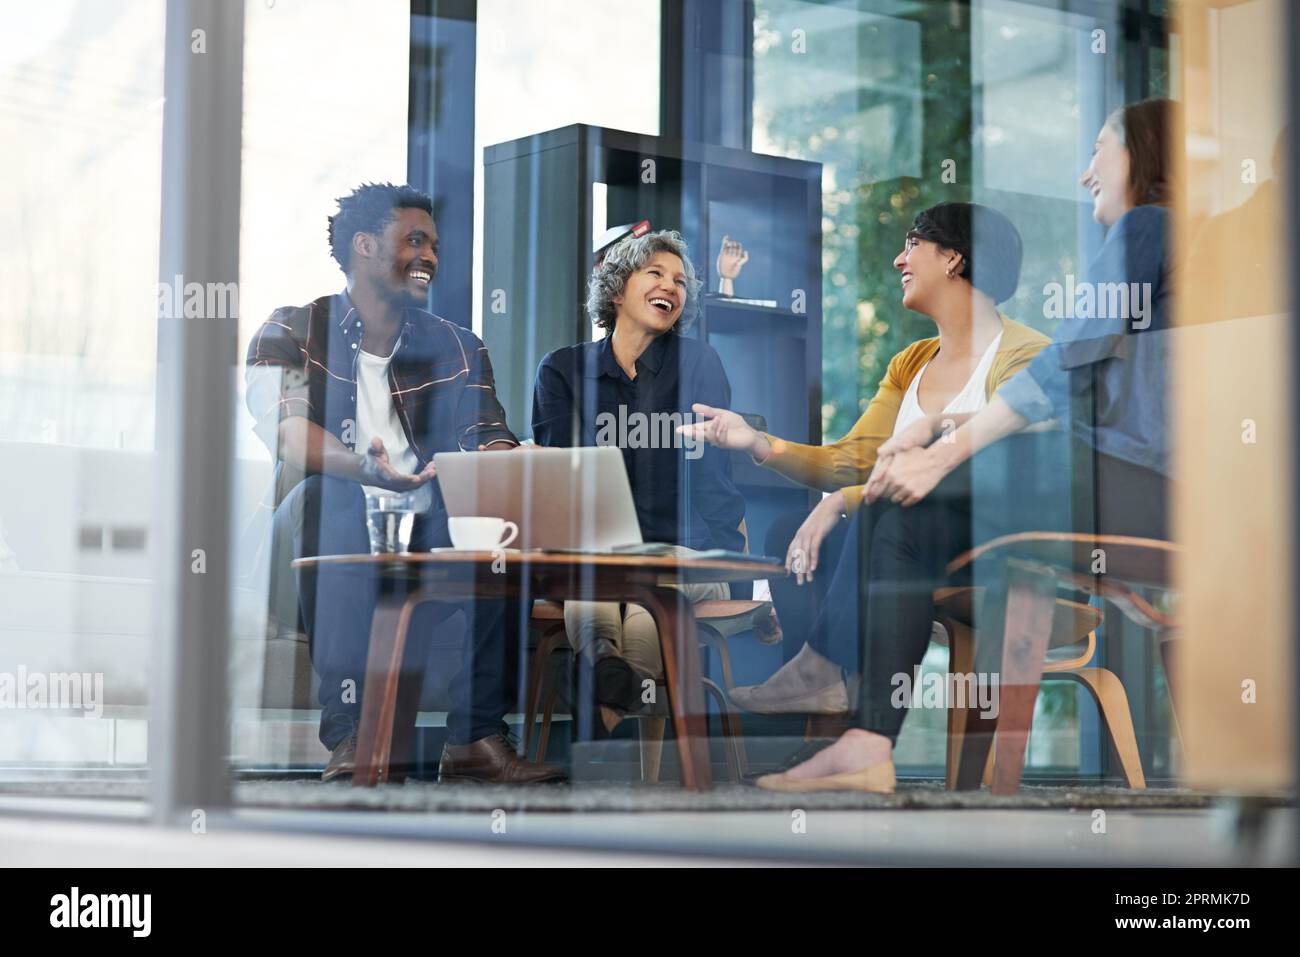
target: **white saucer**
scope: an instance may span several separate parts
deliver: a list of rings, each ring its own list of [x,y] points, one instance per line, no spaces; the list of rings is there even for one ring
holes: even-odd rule
[[[515,547],[493,548],[466,549],[458,548],[454,546],[443,546],[430,549],[428,553],[451,553],[458,552],[466,554],[477,554],[486,553],[491,554],[499,551],[506,554],[521,554],[521,550]]]

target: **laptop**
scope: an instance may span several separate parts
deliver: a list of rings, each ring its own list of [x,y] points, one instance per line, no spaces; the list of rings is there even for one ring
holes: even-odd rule
[[[436,453],[434,457],[439,485],[450,517],[493,516],[515,522],[519,527],[518,548],[560,551],[603,552],[638,550],[644,545],[622,454],[617,447],[541,448],[517,451]],[[654,545],[644,553],[653,554]]]
[[[614,446],[561,448],[535,447],[525,451],[435,453],[434,459],[440,487],[449,517],[493,516],[515,522],[519,529],[517,545],[520,549],[576,553],[608,553],[656,556],[676,554],[676,545],[643,541],[621,450]],[[761,564],[780,564],[780,559],[721,549],[696,552],[695,558]]]

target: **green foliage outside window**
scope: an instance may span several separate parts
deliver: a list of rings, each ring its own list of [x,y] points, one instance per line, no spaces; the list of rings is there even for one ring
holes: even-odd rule
[[[822,11],[802,0],[763,0],[756,16],[756,73],[782,92],[781,107],[757,118],[767,140],[785,155],[816,160],[829,168],[823,198],[823,429],[828,442],[845,434],[866,407],[893,355],[917,339],[934,335],[934,323],[903,308],[898,274],[891,264],[916,213],[941,201],[970,201],[970,37],[963,8],[955,21],[946,5],[934,5],[918,19],[919,61],[895,54],[901,73],[863,82],[836,82],[836,77],[856,79],[866,54],[890,42],[891,21],[882,17],[858,16],[852,30],[810,34],[813,53],[796,53],[790,40],[802,22],[812,31]],[[881,176],[881,172],[910,168],[918,175]],[[955,182],[943,182],[946,167],[955,173]],[[913,135],[919,104],[921,136]],[[755,106],[762,112],[761,88]],[[908,85],[917,77],[920,90]]]

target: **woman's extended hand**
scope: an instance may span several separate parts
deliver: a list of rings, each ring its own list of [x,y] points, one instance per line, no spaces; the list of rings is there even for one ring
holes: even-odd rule
[[[840,520],[845,509],[844,492],[838,491],[822,499],[797,531],[788,549],[785,563],[787,571],[795,575],[799,585],[812,581],[818,564],[821,545]]]
[[[915,504],[924,498],[951,470],[935,448],[913,448],[891,456],[887,461],[878,464],[864,490],[863,501],[870,504],[882,499],[907,507]]]
[[[760,446],[766,447],[767,443],[739,414],[732,411],[696,403],[691,407],[701,421],[678,427],[676,431],[687,438],[701,439],[719,448],[756,454],[761,451]]]

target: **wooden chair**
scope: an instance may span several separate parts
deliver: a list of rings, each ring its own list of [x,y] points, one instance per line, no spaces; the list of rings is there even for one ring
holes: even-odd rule
[[[1145,788],[1129,704],[1121,681],[1107,669],[1085,667],[1096,649],[1096,630],[1104,620],[1102,611],[1087,604],[1057,598],[1048,648],[1057,653],[1044,664],[1044,679],[1074,680],[1084,686],[1096,701],[1130,787]],[[939,642],[950,647],[949,673],[968,674],[974,671],[974,637],[972,626],[977,589],[970,587],[945,587],[934,591],[935,616],[946,636]],[[949,703],[946,781],[949,789],[955,789],[968,715],[978,707],[958,708]],[[847,725],[847,716],[809,717],[804,736],[837,736]],[[724,636],[718,635],[712,639],[720,655],[726,692],[734,688]],[[728,700],[726,708],[733,717],[723,723],[724,736],[730,733],[730,724],[739,727],[739,716]],[[732,742],[732,747],[744,766],[743,742]],[[991,759],[985,766],[984,783],[988,783],[992,768]]]
[[[1120,763],[1126,783],[1130,788],[1143,789],[1145,785],[1128,699],[1122,683],[1114,673],[1104,668],[1085,667],[1094,655],[1097,644],[1096,630],[1103,622],[1103,611],[1090,605],[1057,597],[1041,680],[1070,680],[1078,683],[1094,698]],[[935,593],[935,620],[942,625],[949,650],[949,674],[969,674],[975,670],[975,646],[972,626],[976,588],[939,588]],[[977,708],[949,701],[946,782],[949,789],[957,788],[957,775],[969,714]],[[990,784],[992,772],[991,751],[983,773],[983,784]]]
[[[1044,672],[1054,670],[1047,660],[1047,651],[1062,630],[1057,624],[1062,612],[1056,589],[1061,586],[1102,596],[1133,621],[1161,636],[1161,655],[1168,675],[1176,620],[1149,603],[1137,590],[1146,587],[1168,589],[1172,583],[1171,565],[1178,549],[1167,541],[1122,536],[1045,532],[1028,532],[998,538],[969,551],[948,563],[950,574],[977,561],[1004,561],[1008,567],[1008,590],[1000,675],[1000,712],[994,720],[967,709],[959,741],[949,750],[949,781],[957,788],[978,787],[996,732],[997,744],[993,759],[992,792],[1000,795],[1015,794],[1019,789],[1035,700]],[[1079,656],[1055,669],[1081,682],[1098,698],[1130,786],[1144,786],[1131,729],[1131,719],[1118,713],[1120,700],[1128,710],[1118,679],[1108,671],[1078,667],[1088,658]],[[973,643],[963,637],[962,659],[952,667],[973,670]],[[1077,622],[1063,631],[1083,627]],[[1104,569],[1092,570],[1104,560]]]
[[[541,633],[532,658],[524,719],[525,754],[529,749],[540,708],[541,720],[535,761],[542,762],[546,754],[559,687],[547,681],[546,665],[553,652],[570,647],[564,625],[562,602],[536,601],[529,622]],[[748,599],[716,599],[698,603],[694,607],[700,644],[718,653],[725,685],[732,687],[732,669],[726,642],[728,638],[753,628],[756,617],[770,613],[771,602]],[[729,773],[735,782],[748,771],[743,745],[743,730],[739,713],[717,683],[706,677],[703,682],[706,691],[718,704],[724,739]],[[651,714],[639,717],[638,730],[643,781],[658,781],[667,715]],[[744,550],[748,553],[747,524],[742,520],[739,528],[744,540]],[[666,688],[661,679],[656,686]]]

